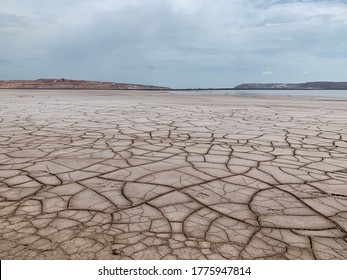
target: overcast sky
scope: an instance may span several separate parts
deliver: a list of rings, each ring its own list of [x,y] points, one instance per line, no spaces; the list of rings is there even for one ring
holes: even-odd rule
[[[314,1],[244,0],[52,0],[1,0],[0,9],[0,79],[68,78],[149,84],[176,87],[228,87],[247,82],[297,82],[327,80],[332,81],[347,81],[347,0]]]

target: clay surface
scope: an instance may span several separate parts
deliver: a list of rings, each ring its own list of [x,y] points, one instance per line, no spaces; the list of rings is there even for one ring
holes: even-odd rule
[[[347,101],[309,98],[237,96],[200,94],[190,95],[162,92],[130,91],[12,91],[1,90],[0,96],[0,259],[347,259]]]

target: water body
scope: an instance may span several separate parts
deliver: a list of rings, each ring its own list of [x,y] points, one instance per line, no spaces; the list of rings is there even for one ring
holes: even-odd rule
[[[180,94],[220,94],[227,95],[225,94],[240,95],[263,95],[284,96],[301,96],[314,97],[335,98],[333,99],[340,98],[347,99],[347,90],[196,90],[189,91],[175,91],[175,93]]]

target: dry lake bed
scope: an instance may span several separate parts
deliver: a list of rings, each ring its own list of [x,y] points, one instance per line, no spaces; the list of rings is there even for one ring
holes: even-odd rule
[[[347,100],[336,100],[320,98],[219,95],[200,94],[188,95],[163,92],[133,91],[32,91],[0,90],[0,259],[272,259],[347,259]]]

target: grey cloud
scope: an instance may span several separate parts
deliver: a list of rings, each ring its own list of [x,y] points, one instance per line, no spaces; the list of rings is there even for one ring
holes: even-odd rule
[[[0,76],[7,78],[15,73],[22,76],[35,74],[38,78],[44,75],[69,75],[73,78],[97,79],[167,85],[175,87],[186,86],[229,86],[242,82],[270,79],[285,81],[299,81],[304,78],[318,79],[326,74],[323,69],[319,72],[318,65],[324,62],[326,67],[332,69],[337,66],[337,59],[345,57],[347,30],[347,4],[341,1],[260,1],[256,0],[240,1],[219,0],[215,1],[182,1],[164,0],[140,1],[136,0],[126,1],[37,1],[30,0],[13,17],[0,19],[16,28],[17,32],[7,33],[0,49],[9,61],[16,61],[17,65],[21,63],[18,57],[23,56],[27,58],[20,67],[8,66],[8,71],[0,69]],[[8,12],[13,14],[15,4],[10,5],[10,1],[5,1]],[[342,79],[341,71],[334,70],[336,79]],[[261,75],[268,69],[272,69],[272,75]],[[340,60],[338,67],[346,67],[344,60]],[[30,68],[30,61],[35,61],[35,66]],[[308,72],[303,78],[302,71]]]
[[[28,25],[25,20],[21,17],[16,15],[10,14],[1,14],[0,12],[0,30],[2,30],[10,28],[15,28],[24,27]]]

